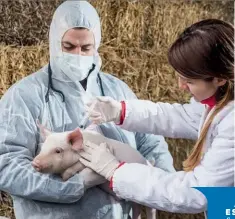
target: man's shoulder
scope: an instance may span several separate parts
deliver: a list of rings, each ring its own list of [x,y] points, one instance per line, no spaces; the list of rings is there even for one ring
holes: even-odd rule
[[[19,87],[23,87],[23,88],[28,85],[30,85],[35,88],[45,84],[45,86],[47,82],[48,84],[48,75],[46,70],[46,66],[44,66],[44,67],[33,73],[23,78],[15,84],[15,85]]]
[[[46,82],[46,75],[42,68],[38,71],[31,74],[23,78],[12,85],[5,93],[2,98],[3,99],[7,98],[10,96],[12,97],[17,96],[20,94],[21,97],[25,99],[29,99],[33,98],[34,99],[38,93],[39,93],[43,86]]]
[[[100,72],[101,76],[105,81],[111,85],[116,86],[114,87],[118,87],[125,91],[130,91],[132,94],[133,92],[129,86],[125,82],[113,75],[112,74]]]
[[[111,83],[113,83],[117,85],[118,84],[120,84],[120,86],[124,85],[128,87],[128,86],[125,82],[113,75],[108,73],[100,72],[101,77],[105,79]]]
[[[113,75],[106,73],[100,72],[101,77],[102,81],[102,83],[104,83],[109,90],[110,90],[117,96],[116,99],[135,99],[135,95],[133,92],[125,82],[119,79]],[[115,98],[114,96],[113,98]]]

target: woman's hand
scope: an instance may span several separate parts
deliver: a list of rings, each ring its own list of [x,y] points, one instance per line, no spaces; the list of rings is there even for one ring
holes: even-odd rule
[[[84,152],[81,152],[80,155],[81,156],[80,161],[82,163],[86,166],[92,169],[99,174],[104,177],[108,180],[110,180],[113,175],[115,170],[118,166],[119,162],[116,158],[109,150],[107,147],[106,143],[103,143],[99,145],[94,144],[88,141],[89,142],[85,142],[84,147]]]
[[[122,109],[121,103],[117,101],[112,98],[107,96],[103,97],[102,96],[100,97],[95,97],[97,98],[93,101],[87,104],[86,109],[87,112],[90,120],[94,122],[96,124],[104,123],[108,122],[113,121],[117,124],[121,123],[120,122],[120,118]]]

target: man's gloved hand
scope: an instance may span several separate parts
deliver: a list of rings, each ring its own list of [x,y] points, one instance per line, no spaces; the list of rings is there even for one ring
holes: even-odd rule
[[[88,189],[97,185],[99,185],[105,183],[107,180],[102,176],[98,174],[91,169],[87,167],[86,168],[82,170],[79,174],[79,176],[82,176],[84,180],[84,185],[85,189]]]
[[[80,161],[82,163],[107,179],[110,180],[119,164],[119,162],[116,158],[109,150],[107,147],[106,143],[103,143],[99,145],[94,144],[89,141],[85,143],[84,148],[84,152],[81,152],[80,155],[81,156]]]
[[[113,121],[117,124],[121,123],[120,122],[120,118],[122,109],[122,107],[121,103],[108,96],[104,97],[100,96],[102,97],[96,97],[96,99],[91,102],[87,104],[86,109],[87,112],[90,120],[97,124],[105,123],[108,122]]]

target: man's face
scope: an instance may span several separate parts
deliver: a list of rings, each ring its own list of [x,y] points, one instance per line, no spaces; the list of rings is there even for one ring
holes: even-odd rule
[[[95,45],[94,36],[92,32],[87,29],[84,29],[74,28],[69,30],[64,34],[64,35],[62,39],[62,51],[65,52],[73,54],[77,54],[85,56],[90,56],[94,55],[95,51]]]

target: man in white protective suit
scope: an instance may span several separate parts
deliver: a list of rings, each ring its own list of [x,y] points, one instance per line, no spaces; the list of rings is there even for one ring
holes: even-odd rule
[[[99,175],[93,172],[91,177],[93,181],[86,185],[87,179],[78,173],[64,183],[59,176],[38,173],[32,166],[30,161],[39,153],[41,140],[36,122],[37,118],[45,126],[54,132],[70,131],[80,126],[85,114],[85,102],[95,96],[109,96],[117,100],[137,98],[125,83],[110,75],[100,71],[101,63],[98,51],[101,39],[100,20],[96,11],[87,1],[65,1],[56,10],[51,24],[49,40],[50,46],[50,62],[40,70],[23,79],[12,86],[1,99],[0,107],[0,189],[12,195],[16,219],[78,219],[93,219],[128,218],[130,207],[129,202],[117,200],[95,186],[101,184]],[[162,136],[157,136],[125,131],[119,128],[113,123],[99,125],[105,136],[128,144],[135,148],[152,163],[156,166],[170,172],[174,171],[172,158],[168,150],[167,144]]]

